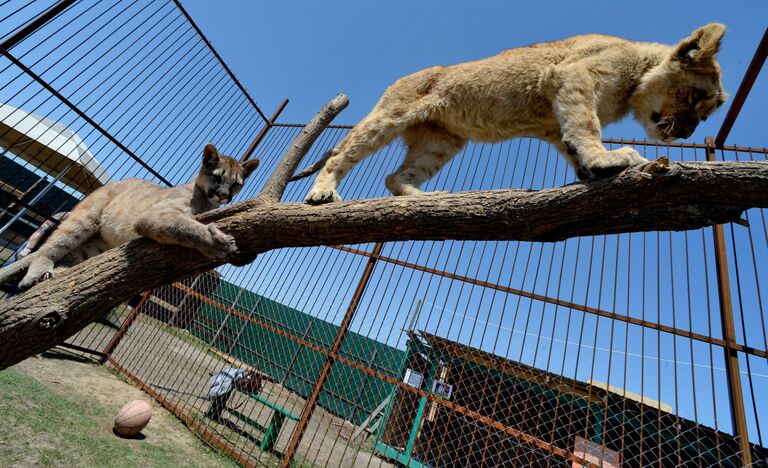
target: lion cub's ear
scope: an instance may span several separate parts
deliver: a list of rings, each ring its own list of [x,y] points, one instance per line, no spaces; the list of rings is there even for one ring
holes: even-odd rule
[[[243,170],[243,177],[246,178],[250,176],[253,171],[257,168],[260,163],[260,159],[251,159],[242,163],[241,166]]]
[[[204,148],[202,160],[203,166],[210,170],[214,170],[218,166],[220,158],[218,152],[216,148],[212,143],[207,143]]]
[[[673,54],[673,58],[678,60],[685,65],[695,65],[713,59],[719,50],[720,44],[726,28],[723,24],[717,23],[711,23],[696,30],[688,37],[680,42],[675,48]]]

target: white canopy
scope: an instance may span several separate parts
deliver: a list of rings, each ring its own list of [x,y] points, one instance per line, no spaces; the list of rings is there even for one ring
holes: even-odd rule
[[[55,178],[64,171],[59,180],[82,193],[87,194],[110,181],[109,175],[90,152],[85,144],[71,129],[60,123],[25,111],[4,103],[0,103],[0,146],[35,166]]]

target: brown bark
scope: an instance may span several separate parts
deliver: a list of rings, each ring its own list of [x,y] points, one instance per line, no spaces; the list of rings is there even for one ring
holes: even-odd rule
[[[232,263],[246,263],[260,253],[277,248],[411,240],[506,240],[555,241],[577,236],[643,231],[694,229],[714,224],[737,221],[744,210],[753,207],[768,207],[768,163],[742,162],[672,163],[662,160],[631,168],[613,178],[538,191],[514,190],[483,191],[409,197],[391,197],[312,206],[296,203],[277,203],[291,172],[300,161],[298,148],[287,170],[280,173],[269,192],[242,203],[201,215],[199,219],[208,222],[216,221],[222,230],[236,237],[240,251]],[[58,344],[96,319],[106,310],[119,304],[139,292],[213,268],[218,265],[194,251],[176,246],[162,246],[146,239],[140,239],[91,259],[0,304],[0,370]],[[317,125],[327,125],[329,119],[318,119]]]

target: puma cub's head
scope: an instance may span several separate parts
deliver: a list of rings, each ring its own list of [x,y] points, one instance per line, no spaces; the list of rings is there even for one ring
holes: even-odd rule
[[[242,187],[246,178],[259,166],[259,159],[254,159],[241,163],[230,157],[224,155],[220,155],[214,145],[210,143],[203,149],[202,166],[194,184],[205,193],[210,201],[219,205],[227,203],[232,200]]]
[[[725,32],[725,25],[713,23],[698,29],[675,46],[668,57],[644,76],[630,102],[637,120],[646,127],[649,136],[666,142],[691,136],[700,121],[704,120],[726,101],[727,95],[722,85],[721,69],[715,57],[719,49],[722,38]]]

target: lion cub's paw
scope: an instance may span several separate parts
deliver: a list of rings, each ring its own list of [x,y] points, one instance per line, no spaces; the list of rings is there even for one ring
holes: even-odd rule
[[[313,188],[307,195],[305,198],[305,203],[313,205],[316,205],[334,202],[339,202],[342,200],[336,190],[327,190],[315,189]]]
[[[211,243],[210,248],[206,248],[203,253],[212,258],[219,260],[225,260],[238,253],[236,242],[234,237],[224,233],[213,223],[207,226],[211,236]]]
[[[609,177],[618,174],[628,167],[639,164],[648,163],[648,160],[640,155],[637,151],[630,147],[623,147],[615,150],[599,153],[592,158],[586,174],[578,174],[582,178],[600,178]]]
[[[33,263],[29,268],[26,274],[19,284],[19,289],[25,290],[40,282],[50,279],[54,276],[53,262],[44,261],[37,264]]]

